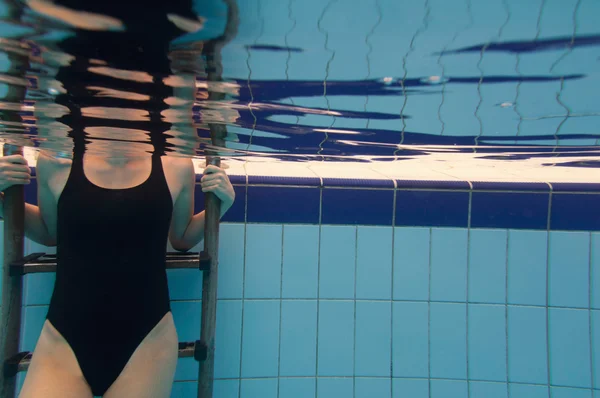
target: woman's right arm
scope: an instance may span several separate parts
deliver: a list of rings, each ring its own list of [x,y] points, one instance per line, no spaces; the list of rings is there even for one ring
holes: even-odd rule
[[[40,244],[47,246],[56,246],[56,221],[57,205],[48,183],[50,177],[54,168],[52,163],[46,155],[40,154],[37,165],[38,206],[25,203],[25,236],[30,239]],[[12,156],[0,158],[0,184],[3,190],[13,185],[24,185],[29,183],[29,169],[25,160],[22,156],[16,155]],[[0,214],[3,218],[3,203],[0,207]]]

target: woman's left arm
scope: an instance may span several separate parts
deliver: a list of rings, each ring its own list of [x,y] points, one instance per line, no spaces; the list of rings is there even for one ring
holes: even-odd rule
[[[175,250],[182,251],[188,251],[204,239],[205,211],[193,215],[194,202],[195,176],[193,165],[190,161],[177,176],[184,178],[182,188],[174,205],[173,214],[169,236],[171,244]],[[235,197],[235,193],[229,179],[224,170],[215,166],[209,165],[205,170],[204,174],[201,180],[202,192],[213,192],[221,201],[221,218],[233,204]]]

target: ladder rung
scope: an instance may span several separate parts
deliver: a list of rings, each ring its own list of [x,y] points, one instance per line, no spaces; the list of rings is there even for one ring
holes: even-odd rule
[[[4,373],[5,377],[14,377],[19,372],[23,372],[27,370],[31,362],[32,356],[32,352],[21,352],[6,360],[4,364]],[[179,349],[178,358],[195,358],[197,360],[203,360],[206,358],[197,358],[195,356],[197,346],[199,349],[199,353],[203,354],[205,345],[199,341],[194,342],[179,342]]]
[[[23,258],[22,260],[15,262],[10,265],[10,276],[20,276],[33,273],[47,273],[56,271],[56,255],[40,253],[34,253]],[[199,253],[188,253],[168,252],[166,258],[166,269],[201,269]]]

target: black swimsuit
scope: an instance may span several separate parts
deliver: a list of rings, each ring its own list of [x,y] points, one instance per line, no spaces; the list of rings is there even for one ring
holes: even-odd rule
[[[160,156],[152,154],[152,173],[143,184],[127,189],[107,189],[94,185],[86,178],[83,168],[83,150],[75,150],[71,171],[58,203],[57,248],[57,263],[56,282],[47,318],[64,337],[73,350],[82,371],[94,395],[103,395],[119,375],[135,350],[146,336],[170,310],[166,270],[166,247],[173,206],[172,199],[164,174]]]
[[[57,96],[56,102],[67,107],[70,112],[58,120],[71,128],[70,135],[75,142],[72,170],[58,202],[57,261],[56,282],[47,318],[64,337],[73,350],[83,374],[95,395],[103,395],[117,378],[135,350],[146,336],[170,310],[165,262],[167,241],[173,207],[173,202],[164,174],[160,156],[169,150],[165,132],[172,127],[161,115],[168,107],[164,100],[173,94],[173,90],[164,84],[162,79],[172,74],[169,56],[170,41],[184,33],[166,19],[170,12],[189,18],[195,18],[190,0],[173,0],[148,3],[144,0],[125,2],[118,0],[83,2],[76,0],[57,0],[57,4],[76,9],[116,17],[125,23],[125,32],[90,31],[74,29],[74,35],[57,44],[59,49],[76,57],[74,61],[60,69],[56,78],[68,92]],[[142,142],[153,144],[152,171],[147,181],[130,189],[105,189],[92,184],[83,172],[83,159],[86,143],[93,139],[84,131],[91,126],[146,130],[149,139]],[[91,106],[113,108],[134,108],[146,110],[150,118],[145,121],[137,121],[97,118],[82,115],[81,108]],[[106,62],[106,67],[150,73],[153,82],[145,83],[122,79],[93,72],[91,58]],[[92,85],[148,95],[149,100],[140,101],[94,95]],[[127,130],[123,130],[122,138],[127,139]]]

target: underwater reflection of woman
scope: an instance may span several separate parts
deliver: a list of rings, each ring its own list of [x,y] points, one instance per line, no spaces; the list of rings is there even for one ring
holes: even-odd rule
[[[189,250],[204,238],[204,211],[193,215],[195,174],[191,159],[163,155],[168,151],[164,134],[171,126],[160,116],[166,107],[164,99],[172,95],[172,90],[162,82],[170,73],[168,56],[169,42],[182,33],[175,23],[188,26],[170,15],[175,14],[192,21],[191,2],[187,0],[166,1],[144,8],[141,15],[136,7],[146,3],[139,1],[125,2],[112,0],[92,2],[60,1],[61,6],[107,16],[123,22],[124,32],[75,29],[75,35],[58,44],[61,50],[76,57],[73,62],[59,70],[57,77],[67,92],[57,96],[57,102],[70,110],[58,120],[70,128],[75,143],[72,160],[41,153],[37,165],[38,206],[26,205],[26,234],[30,239],[48,246],[57,245],[57,268],[55,285],[46,321],[36,346],[30,367],[20,394],[20,398],[85,398],[94,395],[109,398],[164,398],[169,397],[177,359],[177,337],[170,309],[165,263],[167,240],[177,250]],[[96,143],[85,132],[87,127],[104,127],[148,131],[153,150],[149,153],[102,154],[94,151]],[[231,183],[222,169],[209,165],[201,182],[203,192],[213,192],[222,202],[221,215],[231,207],[235,196]],[[0,188],[28,183],[29,170],[22,156],[0,158]],[[126,102],[130,107],[147,111],[149,119],[140,121],[119,121],[102,119],[84,112],[87,107],[123,107]],[[95,73],[90,67],[92,58],[101,60],[115,70],[144,72],[153,77],[147,82],[134,82]],[[87,88],[92,85],[135,92],[150,98],[146,101],[91,96]]]

